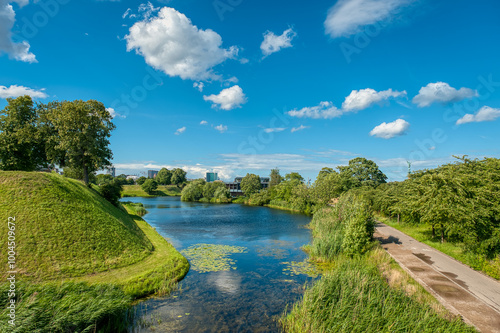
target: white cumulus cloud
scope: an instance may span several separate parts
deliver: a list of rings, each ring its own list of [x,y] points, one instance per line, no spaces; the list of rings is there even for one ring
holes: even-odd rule
[[[409,4],[415,0],[339,0],[334,6],[329,9],[327,17],[324,23],[325,28],[325,32],[334,38],[343,36],[347,37],[359,32],[364,26],[374,24],[389,18],[404,6]]]
[[[177,129],[175,133],[173,134],[178,135],[179,135],[183,134],[186,130],[186,127],[182,127],[178,129]]]
[[[347,112],[353,111],[357,111],[365,109],[377,103],[387,100],[391,98],[406,97],[407,94],[405,90],[401,92],[390,89],[383,91],[378,92],[373,89],[367,88],[368,89],[357,90],[353,90],[350,95],[346,97],[342,105],[343,110]]]
[[[325,119],[329,119],[339,117],[343,114],[342,110],[341,110],[334,106],[332,102],[328,102],[324,101],[317,106],[309,107],[305,107],[299,110],[292,110],[287,112],[287,114],[293,117],[302,118]]]
[[[15,21],[15,11],[10,3],[16,2],[21,7],[28,4],[29,0],[19,0],[15,1],[9,0],[0,0],[0,54],[5,53],[9,56],[9,58],[24,62],[33,63],[37,62],[35,55],[29,51],[31,45],[26,41],[21,41],[17,42],[13,40],[12,28],[14,27]]]
[[[223,132],[227,131],[228,127],[224,125],[220,124],[221,125],[215,126],[215,129],[221,133],[225,133]]]
[[[381,138],[388,139],[405,134],[408,130],[410,126],[408,122],[402,119],[397,119],[396,121],[388,123],[385,122],[375,127],[370,133],[371,136],[375,136]]]
[[[413,98],[413,103],[418,105],[418,107],[427,107],[434,103],[452,103],[460,101],[464,99],[478,96],[477,91],[467,88],[462,87],[458,90],[452,87],[448,83],[442,82],[438,82],[434,83],[430,83],[426,86],[421,88],[418,95]]]
[[[157,14],[150,17],[146,17],[141,21],[135,23],[129,30],[129,34],[125,36],[128,51],[134,50],[145,58],[146,62],[155,69],[161,70],[168,75],[173,77],[177,76],[183,79],[200,80],[217,79],[221,78],[213,71],[213,67],[227,60],[237,56],[239,49],[234,46],[227,49],[222,47],[222,37],[211,29],[203,30],[192,24],[191,20],[183,14],[172,8],[164,7]]]
[[[43,90],[45,89],[38,90],[34,90],[34,89],[22,86],[14,85],[12,85],[8,87],[4,86],[0,86],[0,98],[16,98],[20,96],[28,95],[32,97],[33,98],[47,98],[48,96]]]
[[[209,123],[207,121],[203,120],[200,122],[200,125],[206,125]]]
[[[458,120],[457,119],[456,125],[459,125],[474,122],[480,122],[493,121],[499,118],[500,118],[500,109],[496,108],[492,108],[488,106],[483,106],[480,110],[473,114],[467,114]]]
[[[270,31],[264,32],[264,39],[260,47],[262,52],[265,57],[271,54],[279,51],[283,48],[287,48],[292,47],[291,43],[293,39],[297,34],[292,28],[289,28],[280,35],[279,36]]]
[[[237,108],[241,108],[243,104],[247,103],[247,98],[243,92],[242,88],[237,85],[224,89],[217,95],[213,94],[208,96],[203,96],[205,101],[210,101],[213,103],[212,107],[214,108],[218,107],[224,110],[231,110]]]

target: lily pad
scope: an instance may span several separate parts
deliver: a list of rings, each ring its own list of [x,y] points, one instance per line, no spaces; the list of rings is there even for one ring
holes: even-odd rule
[[[291,276],[295,276],[303,274],[303,275],[307,275],[314,278],[318,276],[319,273],[317,267],[312,263],[306,260],[305,261],[299,262],[291,261],[293,262],[284,262],[280,263],[287,266],[283,269],[283,274],[285,274]]]
[[[189,260],[191,265],[191,269],[198,272],[203,273],[209,272],[228,271],[232,269],[236,269],[236,261],[231,259],[229,256],[236,253],[246,253],[248,248],[235,246],[212,244],[196,244],[180,252]]]

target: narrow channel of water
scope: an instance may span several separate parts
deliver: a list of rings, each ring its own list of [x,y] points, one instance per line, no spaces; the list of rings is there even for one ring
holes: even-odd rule
[[[299,248],[310,242],[310,231],[304,227],[310,222],[309,216],[261,207],[251,207],[237,204],[219,205],[181,202],[178,197],[161,197],[157,198],[123,198],[124,201],[142,202],[149,213],[143,218],[189,259],[192,265],[191,270],[180,285],[180,289],[167,297],[153,298],[138,304],[136,308],[140,325],[131,330],[136,332],[279,332],[277,320],[288,304],[292,304],[302,296],[304,284],[313,278],[307,264],[307,255]]]

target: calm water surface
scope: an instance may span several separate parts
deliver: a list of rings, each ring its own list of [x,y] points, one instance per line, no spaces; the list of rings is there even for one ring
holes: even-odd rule
[[[197,244],[214,244],[244,247],[246,252],[229,254],[232,269],[215,272],[199,272],[192,268],[180,285],[180,289],[167,297],[155,298],[140,303],[136,307],[141,327],[133,328],[134,332],[279,332],[277,319],[287,306],[292,304],[302,296],[304,284],[312,279],[306,274],[290,268],[306,261],[308,256],[299,248],[310,242],[310,231],[304,227],[311,221],[308,216],[260,207],[251,207],[237,204],[219,205],[181,202],[178,197],[160,197],[158,198],[125,198],[123,201],[142,202],[149,212],[143,218],[180,251]]]

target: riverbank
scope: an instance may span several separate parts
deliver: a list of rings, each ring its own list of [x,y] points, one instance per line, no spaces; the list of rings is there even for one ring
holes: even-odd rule
[[[313,241],[306,249],[314,261],[332,263],[333,268],[326,271],[320,279],[307,288],[301,301],[293,305],[291,312],[282,316],[280,322],[286,332],[318,332],[331,331],[340,332],[389,331],[414,332],[418,331],[431,332],[475,332],[475,330],[450,313],[433,297],[395,263],[377,242],[370,241],[368,247],[357,239],[365,233],[361,231],[370,229],[372,217],[368,208],[353,203],[352,198],[342,198],[335,207],[322,209],[315,214],[310,225],[313,233]],[[357,229],[356,235],[351,233]]]
[[[14,300],[16,305],[15,329],[4,320],[0,321],[0,331],[23,332],[79,332],[84,331],[119,332],[126,331],[130,318],[128,310],[134,300],[156,293],[163,294],[170,292],[189,269],[189,263],[181,254],[140,217],[134,213],[133,207],[115,206],[100,196],[98,192],[77,181],[54,174],[31,172],[0,172],[0,215],[7,221],[8,216],[15,217],[16,267],[16,289],[15,296],[8,298],[5,292],[0,299],[0,316],[7,318],[8,305]],[[7,224],[4,224],[0,238],[3,244],[7,242]],[[0,287],[9,290],[4,282]],[[1,280],[6,281],[5,270]]]
[[[153,197],[172,196],[181,196],[182,189],[174,185],[159,185],[156,191],[152,194],[148,194],[142,189],[140,185],[124,185],[123,190],[121,196],[124,197],[144,197],[149,198]]]

